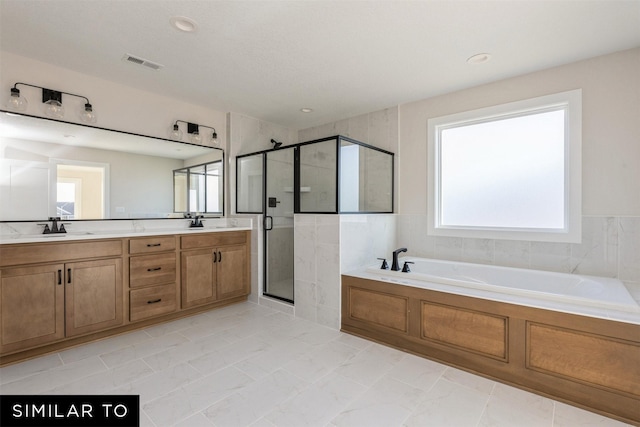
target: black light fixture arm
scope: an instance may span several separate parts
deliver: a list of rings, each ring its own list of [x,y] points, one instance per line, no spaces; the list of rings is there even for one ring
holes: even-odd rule
[[[213,132],[217,137],[217,132],[215,128],[210,126],[203,125],[197,124],[194,123],[181,120],[176,120],[174,124],[174,129],[178,129],[178,123],[183,123],[187,125],[187,132],[190,133],[199,132],[199,128],[202,127],[207,128],[213,130]]]
[[[20,82],[16,82],[10,92],[19,92],[16,86],[21,85],[41,89],[43,90],[43,102],[53,99],[61,102],[61,94],[63,94],[81,98],[85,99],[85,106],[87,105],[92,106],[88,98],[84,96],[70,93],[61,91],[58,91],[31,84]]]

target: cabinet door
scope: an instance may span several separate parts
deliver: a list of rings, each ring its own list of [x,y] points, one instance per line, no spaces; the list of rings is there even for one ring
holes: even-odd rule
[[[64,305],[63,264],[32,267],[9,268],[0,270],[0,326],[1,334],[0,353],[10,352],[44,344],[64,338]]]
[[[248,294],[248,286],[246,245],[235,245],[233,246],[226,246],[218,248],[219,254],[219,259],[217,263],[217,277],[218,299],[221,300],[246,295]]]
[[[65,264],[66,337],[93,332],[123,324],[122,269],[122,259],[106,259],[95,261],[88,261]]]
[[[217,295],[216,291],[214,258],[215,250],[212,248],[200,250],[182,252],[181,258],[182,262],[181,269],[182,286],[181,290],[182,294],[182,308],[187,308],[216,301]]]

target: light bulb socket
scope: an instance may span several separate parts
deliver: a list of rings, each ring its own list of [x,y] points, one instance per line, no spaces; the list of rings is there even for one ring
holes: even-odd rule
[[[172,129],[169,134],[170,139],[177,141],[181,141],[183,134],[179,127],[177,123],[175,123],[172,128]]]
[[[28,105],[28,101],[25,97],[20,95],[20,90],[15,87],[10,89],[11,95],[6,105],[9,110],[17,111],[21,112],[26,111]]]
[[[97,122],[97,117],[95,112],[93,112],[93,109],[91,104],[87,102],[84,106],[84,110],[80,112],[80,118],[83,122],[92,124]]]

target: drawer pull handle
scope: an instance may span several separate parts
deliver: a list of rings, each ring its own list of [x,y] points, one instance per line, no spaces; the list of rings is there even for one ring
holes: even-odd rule
[[[218,262],[221,262],[222,260],[222,256],[220,251],[218,251]]]
[[[70,284],[72,280],[71,273],[71,268],[68,268],[67,271],[67,284]]]
[[[152,304],[161,302],[162,299],[160,297],[159,299],[147,301],[147,304]]]
[[[57,272],[58,276],[58,283],[56,284],[61,285],[62,283],[62,270],[60,269],[59,268]]]
[[[145,246],[150,247],[157,247],[161,246],[161,243],[156,243],[154,244],[148,244]]]
[[[161,270],[161,267],[157,267],[155,268],[148,268],[147,270],[148,272],[157,271]]]

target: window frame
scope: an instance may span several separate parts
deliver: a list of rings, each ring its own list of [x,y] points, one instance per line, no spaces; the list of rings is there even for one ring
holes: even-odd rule
[[[428,146],[427,203],[428,235],[437,236],[553,242],[581,243],[581,184],[582,174],[581,169],[582,89],[569,91],[472,110],[429,119],[427,120]],[[441,224],[441,197],[440,188],[441,166],[441,132],[445,129],[494,121],[525,116],[556,109],[565,109],[564,146],[564,227],[556,229],[506,227],[448,226]]]

